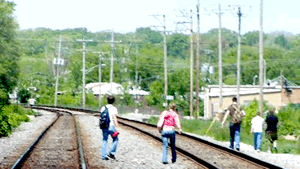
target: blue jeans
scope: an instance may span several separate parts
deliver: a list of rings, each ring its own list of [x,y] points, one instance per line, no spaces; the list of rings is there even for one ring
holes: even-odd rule
[[[161,136],[162,134],[163,150],[163,155],[162,162],[167,162],[168,160],[167,161],[168,147],[168,139],[170,139],[170,145],[172,152],[172,162],[176,162],[176,158],[175,141],[175,131],[173,130],[162,130]]]
[[[256,150],[260,150],[262,136],[262,132],[255,132],[254,135],[254,149]]]
[[[112,145],[111,145],[109,154],[115,155],[117,147],[118,141],[118,137],[112,137],[112,134],[116,131],[115,126],[111,125],[110,125],[108,129],[102,129],[103,138],[102,143],[102,159],[107,158],[107,154],[106,150],[108,137],[110,134],[113,140]]]
[[[236,148],[239,149],[240,147],[240,123],[230,123],[230,148],[233,149],[234,149],[234,141],[236,144]]]

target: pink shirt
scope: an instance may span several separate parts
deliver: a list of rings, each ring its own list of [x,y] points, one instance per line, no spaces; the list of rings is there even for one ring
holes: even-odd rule
[[[178,114],[175,112],[171,110],[169,111],[164,111],[161,113],[159,121],[157,125],[158,127],[162,127],[164,129],[174,129],[175,124],[178,128],[182,128],[181,127]]]

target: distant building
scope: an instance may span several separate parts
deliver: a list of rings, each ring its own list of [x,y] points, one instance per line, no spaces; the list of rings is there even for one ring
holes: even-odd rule
[[[269,80],[268,84],[264,85],[263,89],[264,101],[273,106],[277,108],[283,106],[284,106],[288,103],[300,103],[300,86],[296,86],[296,85],[288,81],[283,76],[284,83],[281,85],[277,85],[282,83],[277,81],[281,79],[275,78],[278,80]],[[199,95],[204,101],[204,118],[210,118],[214,117],[216,113],[220,111],[219,108],[219,96],[220,94],[219,85],[209,85],[204,89],[206,90]],[[255,99],[259,100],[260,89],[258,85],[240,85],[240,105],[247,105]],[[222,92],[222,103],[223,101],[222,107],[227,108],[232,102],[232,97],[237,95],[237,85],[223,85]]]
[[[146,91],[138,89],[133,88],[129,88],[125,90],[124,91],[124,87],[120,84],[116,83],[113,82],[112,84],[110,83],[105,82],[101,83],[98,82],[94,83],[90,83],[86,85],[86,89],[89,90],[91,90],[95,96],[96,94],[98,97],[100,92],[102,96],[103,95],[108,94],[119,95],[123,95],[125,91],[132,95],[132,96],[136,96],[137,94],[138,98],[140,96],[149,95],[150,93]]]

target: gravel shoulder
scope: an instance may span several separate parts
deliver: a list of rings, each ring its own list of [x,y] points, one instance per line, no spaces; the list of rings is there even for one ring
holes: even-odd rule
[[[183,168],[195,168],[195,165],[194,165],[186,159],[179,156],[177,162],[174,164],[162,165],[162,144],[155,141],[151,141],[151,138],[146,139],[143,135],[142,137],[139,132],[135,132],[123,126],[118,129],[120,133],[116,156],[116,160],[112,160],[104,161],[101,158],[101,154],[102,132],[99,128],[98,123],[99,119],[95,117],[91,116],[78,116],[78,120],[80,123],[81,132],[86,134],[85,138],[83,139],[85,155],[87,159],[89,159],[88,165],[92,168],[146,168],[172,168],[176,169]],[[112,140],[109,136],[107,152]],[[171,155],[169,152],[168,159],[169,163],[171,163]]]
[[[11,158],[11,156],[15,156],[14,154],[21,151],[24,151],[27,146],[30,145],[33,140],[55,119],[56,115],[56,114],[50,112],[39,110],[33,110],[39,112],[43,115],[41,116],[36,116],[38,117],[30,116],[30,122],[22,122],[20,126],[16,129],[13,132],[9,137],[4,137],[0,138],[0,165],[6,159]]]
[[[254,150],[253,145],[243,144],[245,143],[240,143],[241,152],[251,156],[276,165],[282,167],[282,168],[295,169],[299,169],[300,167],[300,155],[288,154],[275,154],[264,152],[260,152],[258,153]],[[191,133],[186,133],[214,143],[225,147],[229,147],[230,143],[228,142],[230,141],[226,142],[217,141],[210,137],[206,136],[202,136]],[[143,119],[147,118],[147,116],[144,116],[140,114],[135,115],[132,113],[126,115],[122,115],[122,117],[140,121],[144,121]]]

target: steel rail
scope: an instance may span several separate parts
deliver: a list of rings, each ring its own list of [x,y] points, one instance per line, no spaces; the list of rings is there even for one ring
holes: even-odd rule
[[[58,112],[58,115],[56,119],[49,125],[27,149],[22,153],[17,160],[13,165],[11,168],[12,169],[18,169],[22,167],[22,165],[26,160],[35,147],[47,132],[52,126],[56,123],[60,116],[62,116],[59,112],[62,112],[70,114],[72,116],[74,115],[68,111],[53,109],[55,107],[51,106],[42,106],[44,107],[36,106],[32,106],[33,109],[37,109],[49,111],[54,112]],[[80,131],[78,123],[75,119],[75,116],[74,119],[76,128],[76,132],[78,141],[79,152],[80,158],[81,169],[87,169],[84,154],[82,143],[80,135]],[[51,109],[47,108],[45,107],[51,107]]]
[[[200,142],[210,146],[216,149],[224,151],[233,155],[237,157],[248,161],[252,163],[257,164],[263,167],[275,169],[282,169],[282,167],[276,165],[259,159],[243,153],[231,149],[214,143],[208,141],[194,136],[186,133],[181,133],[181,136],[185,136],[186,137]],[[75,108],[61,107],[57,106],[56,108],[69,109],[69,110],[80,111],[90,113],[100,113],[97,111],[95,111],[87,109]],[[119,119],[121,119],[137,123],[153,127],[157,127],[156,126],[152,124],[146,123],[140,121],[129,119],[122,117],[118,116]],[[145,132],[140,129],[137,128],[138,131]],[[55,107],[53,106],[45,106],[48,107]],[[175,148],[179,150],[179,148],[177,147]],[[162,140],[160,139],[159,139],[160,141]]]

